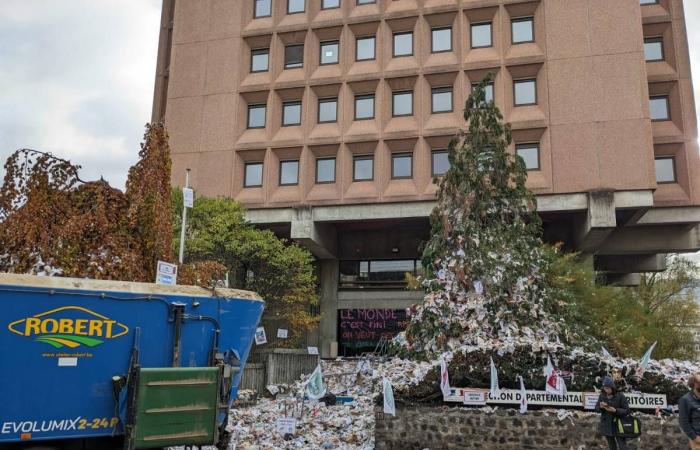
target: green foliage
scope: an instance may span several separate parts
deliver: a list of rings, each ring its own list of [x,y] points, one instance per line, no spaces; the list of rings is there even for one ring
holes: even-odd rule
[[[316,323],[318,318],[310,313],[310,307],[318,302],[313,257],[308,251],[292,243],[277,238],[271,231],[256,229],[246,223],[244,208],[234,200],[225,198],[197,198],[192,209],[188,210],[185,260],[189,262],[204,261],[217,261],[229,269],[231,287],[254,291],[260,294],[266,302],[266,309],[262,320],[274,328],[288,326],[290,339],[276,343],[281,346],[297,344],[307,331]],[[174,248],[178,248],[181,225],[182,195],[180,189],[173,189]]]
[[[491,345],[503,347],[504,351],[513,351],[516,345],[525,344],[536,350],[559,345],[558,340],[566,325],[553,313],[558,306],[544,277],[550,262],[541,242],[541,222],[536,210],[536,197],[525,186],[527,175],[523,160],[507,151],[512,141],[510,125],[503,122],[502,115],[494,103],[485,101],[485,86],[492,81],[490,74],[474,90],[466,102],[464,116],[469,128],[454,138],[449,145],[450,168],[439,182],[437,206],[431,215],[431,237],[425,247],[422,262],[425,269],[428,292],[422,305],[418,307],[405,333],[407,350],[412,353],[437,353],[463,345]]]
[[[641,284],[637,287],[617,287],[597,282],[595,273],[590,262],[581,260],[577,254],[561,254],[552,249],[550,254],[552,258],[548,278],[561,302],[567,323],[571,324],[576,332],[593,337],[604,345],[613,353],[623,357],[640,357],[653,342],[659,341],[653,355],[654,359],[671,358],[693,359],[693,327],[700,323],[700,310],[694,292],[700,284],[697,266],[691,261],[680,257],[669,258],[666,272],[643,274]]]

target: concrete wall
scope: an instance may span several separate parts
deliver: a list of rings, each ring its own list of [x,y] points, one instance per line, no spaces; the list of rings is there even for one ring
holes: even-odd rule
[[[496,450],[567,450],[571,448],[588,450],[608,448],[605,439],[597,435],[599,415],[591,413],[577,412],[573,420],[558,421],[555,411],[530,411],[522,415],[516,410],[497,409],[494,414],[486,414],[480,410],[454,407],[429,408],[425,407],[398,408],[396,417],[385,415],[376,409],[375,446],[376,450],[469,449]],[[641,440],[636,442],[638,450],[688,450],[688,441],[679,429],[677,417],[661,420],[649,415],[641,416],[643,433]]]

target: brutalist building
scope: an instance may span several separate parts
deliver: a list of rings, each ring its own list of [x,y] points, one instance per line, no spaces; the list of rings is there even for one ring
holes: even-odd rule
[[[495,78],[486,92],[513,126],[513,151],[523,158],[528,169],[528,185],[537,195],[546,238],[587,254],[611,282],[634,283],[639,272],[663,270],[666,253],[696,251],[700,246],[700,185],[696,119],[682,0],[164,0],[153,115],[155,120],[164,119],[171,136],[174,184],[183,185],[186,167],[199,196],[229,196],[249,207],[249,221],[293,239],[310,250],[318,259],[321,288],[320,348],[323,356],[358,353],[405,324],[405,308],[421,299],[421,294],[405,290],[405,273],[417,270],[420,246],[429,234],[428,216],[435,201],[436,186],[432,180],[447,169],[446,147],[452,136],[465,126],[461,109],[473,85],[492,72]]]

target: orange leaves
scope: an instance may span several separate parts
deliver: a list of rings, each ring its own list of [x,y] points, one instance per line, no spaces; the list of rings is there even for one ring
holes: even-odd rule
[[[83,182],[78,175],[80,167],[50,154],[26,149],[15,152],[5,163],[6,173],[0,196],[0,271],[27,273],[40,261],[62,270],[65,276],[142,281],[153,281],[156,260],[171,260],[172,228],[170,210],[170,159],[167,133],[162,124],[147,125],[138,163],[130,170],[126,194],[109,186],[105,180]]]

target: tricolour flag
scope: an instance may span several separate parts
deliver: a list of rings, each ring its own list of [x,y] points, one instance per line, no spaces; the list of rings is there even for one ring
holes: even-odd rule
[[[449,376],[447,366],[445,361],[441,357],[440,362],[440,385],[443,396],[445,398],[451,395],[451,390],[449,380]]]
[[[546,377],[545,392],[556,395],[566,395],[566,388],[564,380],[554,366],[552,365],[550,357],[548,355],[547,364],[544,369],[545,379]]]
[[[637,366],[636,375],[641,378],[646,370],[647,367],[651,359],[651,355],[654,349],[658,342],[654,342],[649,348],[643,356],[638,367]]]
[[[500,391],[499,387],[497,371],[494,363],[492,357],[490,359],[490,394],[492,398],[496,398],[500,397]]]
[[[524,382],[522,376],[518,376],[520,383],[520,392],[521,396],[520,405],[520,413],[523,414],[527,411],[528,407],[528,404],[526,395],[526,391],[524,386]]]

